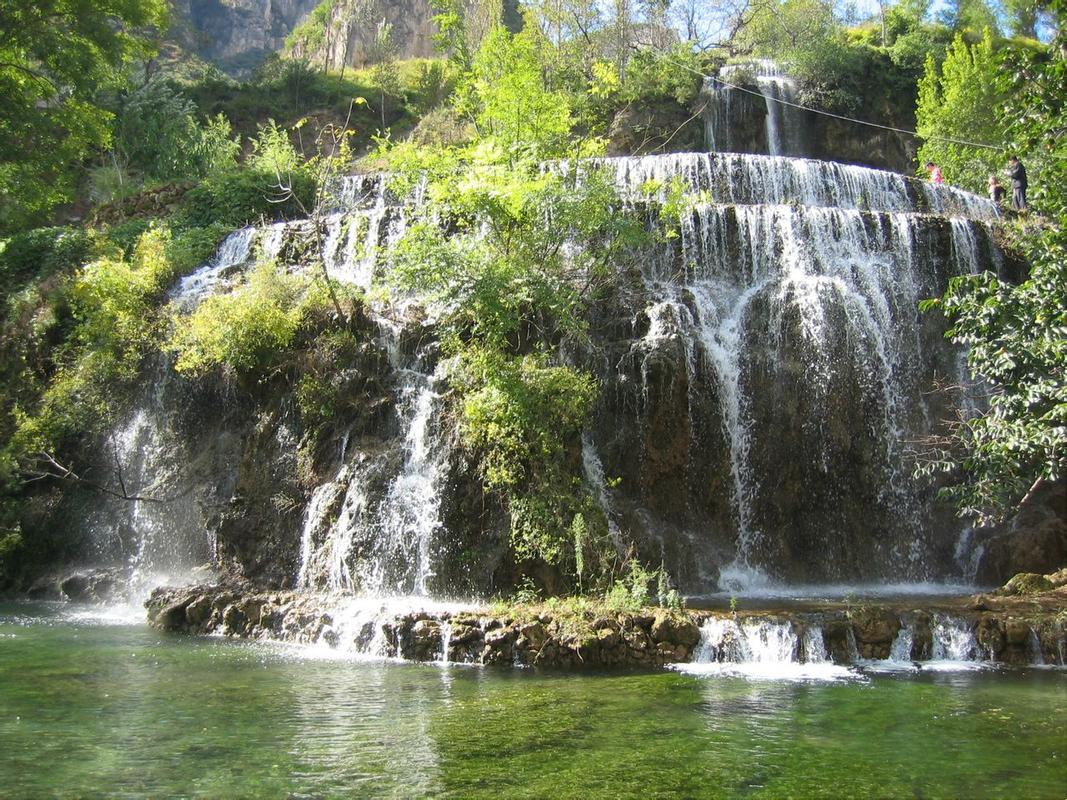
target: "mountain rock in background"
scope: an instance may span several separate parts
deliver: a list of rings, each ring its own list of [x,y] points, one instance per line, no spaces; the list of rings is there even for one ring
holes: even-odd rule
[[[229,73],[240,74],[255,68],[266,56],[281,49],[287,36],[318,4],[318,0],[173,0],[174,20],[172,33],[183,46]]]
[[[375,62],[375,42],[381,27],[389,26],[391,58],[430,58],[434,53],[434,12],[428,0],[173,0],[174,18],[171,34],[182,46],[227,72],[237,75],[251,71],[268,56],[286,48],[289,55],[338,69],[344,66],[360,67]],[[468,0],[464,4],[468,28],[476,32],[489,27],[500,19],[513,30],[522,27],[515,0]]]

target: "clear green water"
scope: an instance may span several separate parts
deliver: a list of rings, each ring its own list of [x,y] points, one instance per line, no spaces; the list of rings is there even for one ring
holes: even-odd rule
[[[882,677],[830,683],[770,682],[664,673],[584,676],[309,658],[298,650],[219,640],[164,636],[137,625],[96,625],[37,608],[0,606],[0,797],[241,797],[268,798],[370,797],[541,798],[1067,798],[1067,674],[1059,670],[993,671]]]

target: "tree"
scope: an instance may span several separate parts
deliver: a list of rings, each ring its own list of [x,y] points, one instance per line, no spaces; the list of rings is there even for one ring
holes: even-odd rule
[[[392,36],[392,25],[382,20],[377,25],[374,39],[368,54],[368,60],[373,63],[372,77],[380,92],[380,113],[381,129],[384,134],[386,126],[387,99],[399,96],[401,89],[400,77],[396,62],[397,49]]]
[[[828,39],[837,29],[831,4],[826,0],[761,0],[747,24],[738,33],[738,38],[749,52],[781,59],[788,59],[790,53]]]
[[[943,22],[954,30],[961,33],[967,31],[977,33],[987,30],[999,31],[997,16],[986,0],[950,0],[941,11],[940,17]]]
[[[958,142],[998,145],[1004,140],[1005,130],[995,111],[1006,101],[998,80],[999,66],[993,46],[992,33],[987,29],[982,41],[969,46],[962,35],[957,35],[939,70],[932,56],[928,55],[924,75],[919,84],[916,113],[917,131],[923,143],[918,152],[919,163],[934,162],[941,166],[945,179],[951,183],[978,192],[983,192],[989,175],[1003,170],[1004,155],[1001,151]]]
[[[506,153],[516,157],[520,151],[546,157],[563,155],[572,123],[569,99],[564,93],[550,90],[546,87],[532,32],[514,35],[499,26],[487,36],[474,61],[471,87],[472,113],[480,134],[487,139],[491,139]]]
[[[1067,218],[1067,130],[1067,100],[1063,88],[1067,83],[1067,32],[1061,31],[1050,47],[1037,50],[1026,47],[1012,48],[1005,52],[1001,60],[998,76],[1000,92],[1011,100],[998,108],[998,118],[1014,149],[1027,165],[1031,184],[1028,201],[1032,208],[1058,221]]]
[[[100,84],[114,77],[128,62],[149,52],[147,40],[136,32],[147,27],[162,27],[166,20],[165,0],[45,0],[41,2],[6,0],[0,6],[0,232],[43,218],[51,209],[70,198],[77,181],[79,164],[90,151],[108,145],[110,115],[93,102]]]
[[[1013,88],[1002,114],[1017,152],[1043,168],[1034,171],[1036,207],[1049,215],[1037,223],[1027,223],[1016,228],[1017,245],[1030,263],[1030,276],[1019,285],[1010,285],[991,273],[956,277],[941,298],[923,303],[924,308],[939,307],[953,325],[946,335],[967,348],[969,373],[990,392],[987,412],[950,422],[950,432],[920,471],[942,471],[953,475],[957,482],[944,491],[957,502],[961,513],[986,521],[1001,519],[1042,483],[1067,476],[1067,202],[1063,97],[1065,36],[1061,33],[1052,47],[1038,53],[1022,51],[1006,54],[1001,72],[1002,89]]]

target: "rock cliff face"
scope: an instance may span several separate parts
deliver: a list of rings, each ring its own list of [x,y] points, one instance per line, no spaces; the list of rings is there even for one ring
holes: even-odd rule
[[[289,35],[319,6],[326,6],[326,22],[320,36],[296,40],[292,49],[292,55],[337,69],[346,66],[361,67],[373,61],[375,41],[381,26],[389,26],[392,56],[399,59],[428,58],[434,55],[434,12],[429,0],[174,0],[175,24],[171,32],[186,47],[230,73],[243,74],[256,67],[266,56],[282,50]],[[522,27],[515,0],[502,0],[501,20],[513,30]]]
[[[332,4],[327,23],[327,33],[321,44],[309,45],[305,42],[297,42],[292,53],[316,63],[325,63],[336,69],[342,66],[362,67],[374,60],[375,41],[382,26],[388,26],[391,45],[396,58],[430,58],[434,53],[433,36],[436,30],[431,18],[435,13],[427,0],[357,0],[353,2],[336,2]]]
[[[265,56],[282,48],[289,33],[319,4],[319,0],[175,0],[173,7],[185,44],[207,60],[217,64],[225,70],[239,73],[255,67]]]
[[[939,294],[952,274],[1004,266],[988,222],[995,210],[984,199],[888,173],[798,159],[708,153],[607,159],[552,166],[579,181],[590,169],[605,172],[625,203],[640,205],[649,188],[681,182],[701,201],[678,218],[675,235],[619,260],[607,293],[590,308],[590,340],[562,356],[599,377],[601,399],[581,441],[567,443],[582,455],[588,489],[599,501],[623,550],[633,545],[647,564],[664,565],[684,594],[750,588],[762,581],[788,583],[971,578],[967,531],[910,473],[904,448],[949,416],[942,399],[927,392],[937,376],[958,376],[962,363],[943,338],[939,319],[916,312],[918,300]],[[131,494],[162,494],[167,503],[109,501],[56,514],[81,521],[102,556],[128,560],[144,574],[214,558],[228,574],[268,587],[382,596],[484,596],[510,589],[517,579],[507,555],[507,516],[482,490],[477,471],[457,443],[455,412],[431,323],[414,306],[370,305],[353,345],[325,366],[341,403],[312,449],[284,379],[253,388],[180,380],[164,365],[127,421],[112,434]],[[389,249],[419,214],[418,198],[393,198],[378,179],[354,176],[338,187],[337,208],[316,237],[306,220],[241,231],[228,238],[217,258],[173,288],[173,302],[190,308],[261,254],[293,270],[312,270],[307,248],[322,242],[322,257],[333,278],[367,288],[381,276]]]

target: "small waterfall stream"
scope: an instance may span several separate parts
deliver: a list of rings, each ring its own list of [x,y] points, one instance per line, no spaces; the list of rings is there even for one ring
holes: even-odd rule
[[[747,100],[746,84],[753,85],[763,98],[764,128],[768,154],[776,156],[803,156],[807,154],[802,138],[804,128],[801,117],[802,112],[797,108],[797,84],[776,62],[764,58],[752,61],[725,65],[720,68],[716,78],[706,78],[703,93],[707,100],[705,115],[706,140],[710,150],[721,152],[737,152],[739,147],[748,150],[752,145],[751,140],[744,140],[734,132],[737,124],[733,109]]]

